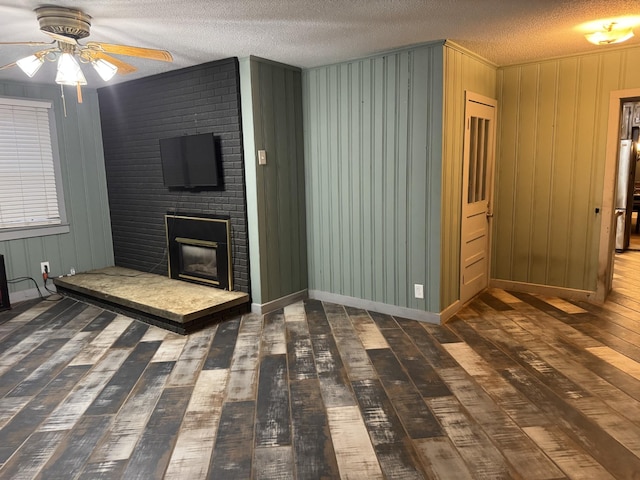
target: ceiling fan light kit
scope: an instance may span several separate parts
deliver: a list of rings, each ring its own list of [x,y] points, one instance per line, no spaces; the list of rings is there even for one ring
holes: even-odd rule
[[[30,77],[34,76],[44,63],[44,56],[29,55],[29,56],[23,58],[16,61],[17,66],[27,75]]]
[[[56,84],[73,86],[80,85],[86,85],[87,83],[86,79],[78,63],[71,53],[63,53],[59,56],[57,68],[57,74],[55,80]]]
[[[117,73],[118,69],[116,66],[107,61],[103,59],[98,59],[90,61],[96,71],[104,81],[110,80]]]
[[[82,102],[80,86],[88,84],[80,66],[81,63],[90,64],[104,81],[110,80],[116,73],[127,74],[136,71],[136,67],[106,53],[172,62],[172,56],[168,51],[130,46],[91,42],[82,45],[77,41],[90,35],[91,16],[79,10],[63,7],[47,6],[35,9],[41,31],[53,39],[52,43],[38,42],[0,42],[0,44],[16,45],[45,46],[50,47],[1,67],[0,70],[17,65],[28,77],[34,77],[45,61],[57,61],[57,71],[55,79],[56,84],[77,86],[78,102]]]

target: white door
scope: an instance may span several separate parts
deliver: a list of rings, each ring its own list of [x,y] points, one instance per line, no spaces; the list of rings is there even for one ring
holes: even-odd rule
[[[495,119],[496,101],[470,92],[466,92],[462,203],[461,248],[461,272],[460,299],[463,304],[488,286],[490,259],[490,238],[492,211],[493,177],[495,154]]]

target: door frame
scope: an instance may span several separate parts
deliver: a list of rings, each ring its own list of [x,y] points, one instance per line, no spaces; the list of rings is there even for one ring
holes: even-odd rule
[[[463,228],[462,223],[464,221],[463,208],[464,199],[466,193],[463,188],[465,180],[465,165],[467,152],[464,147],[466,146],[467,112],[467,104],[470,102],[478,103],[490,107],[494,109],[493,128],[492,150],[491,154],[493,158],[491,175],[487,187],[487,201],[492,218],[495,205],[494,201],[495,197],[495,184],[497,153],[498,109],[498,103],[496,99],[488,97],[465,89],[464,116],[464,126],[463,147],[462,170],[460,200],[461,204],[460,229],[459,270],[459,286],[458,297],[461,302],[466,303],[476,296],[477,294],[467,299],[462,299],[463,267],[462,248],[464,239],[462,237]],[[493,222],[488,218],[489,224],[487,228],[487,257],[486,267],[487,285],[484,289],[489,288],[491,281],[492,246],[493,236]]]
[[[621,104],[628,99],[640,98],[640,87],[631,89],[610,91],[606,147],[605,152],[605,168],[604,172],[600,236],[596,293],[595,300],[603,302],[612,288],[615,245],[615,227],[614,202],[618,168],[618,151]]]

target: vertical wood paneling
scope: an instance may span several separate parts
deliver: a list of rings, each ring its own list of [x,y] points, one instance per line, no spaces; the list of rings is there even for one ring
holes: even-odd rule
[[[254,303],[263,304],[307,288],[307,258],[305,206],[304,163],[301,75],[299,69],[257,58],[242,59],[241,65],[243,105],[243,124],[248,130],[244,137],[245,163],[248,196],[251,200],[248,206],[248,216],[251,253],[252,297]],[[257,149],[267,151],[267,165],[257,165]],[[251,102],[251,109],[246,106],[245,102]]]
[[[428,311],[439,311],[440,271],[440,201],[442,126],[442,44],[433,44],[325,67],[303,71],[303,96],[305,116],[305,139],[309,272],[309,285],[311,289]],[[413,283],[425,284],[426,299],[422,300],[413,298]]]
[[[354,181],[361,183],[363,195],[362,211],[363,215],[362,223],[360,227],[362,232],[362,255],[361,259],[362,270],[361,281],[363,285],[363,298],[374,298],[373,285],[372,279],[374,275],[373,250],[373,244],[374,238],[371,234],[372,224],[374,190],[372,180],[372,171],[369,162],[373,154],[371,139],[373,132],[374,113],[372,104],[373,92],[373,59],[359,64],[361,88],[360,98],[361,108],[360,127],[354,130],[353,136],[359,139],[361,154],[358,159],[361,166],[362,176]]]
[[[492,98],[496,97],[496,68],[467,52],[459,50],[454,45],[447,43],[444,49],[444,91],[443,122],[444,128],[442,154],[441,223],[442,266],[441,273],[440,310],[443,310],[459,298],[460,268],[460,241],[462,178],[462,161],[464,137],[464,123],[465,91],[470,91]]]
[[[67,219],[70,227],[70,233],[0,242],[0,254],[4,255],[9,278],[26,276],[35,278],[40,283],[40,261],[49,260],[53,275],[68,273],[71,267],[81,271],[113,265],[113,250],[106,187],[106,179],[97,93],[90,89],[83,89],[83,103],[78,105],[73,95],[67,96],[67,117],[64,116],[59,87],[55,86],[2,82],[0,86],[0,95],[47,100],[53,102]],[[25,282],[11,285],[10,292],[15,293],[34,289],[33,283]]]
[[[640,48],[631,48],[557,59],[500,68],[498,93],[499,107],[499,147],[498,152],[492,274],[493,278],[592,291],[596,289],[599,238],[602,219],[594,210],[602,205],[602,197],[609,98],[610,91],[640,87],[640,69],[637,60]]]
[[[532,231],[532,244],[535,246],[529,268],[532,276],[542,277],[546,273],[547,262],[539,262],[537,258],[547,258],[550,239],[548,233],[549,220],[552,214],[551,200],[554,160],[553,156],[554,150],[554,142],[547,142],[535,146],[535,152],[538,159],[534,174],[534,182],[541,195],[540,199],[533,210],[531,219]],[[535,128],[536,136],[543,136],[553,139],[556,109],[554,101],[558,93],[556,82],[558,73],[556,65],[542,65],[538,68],[536,107],[538,114]]]
[[[516,147],[525,160],[518,164],[515,176],[515,203],[520,202],[522,198],[531,198],[534,190],[534,176],[536,171],[535,158],[535,150],[536,138],[535,123],[531,127],[521,132],[517,139]],[[516,120],[519,124],[525,119],[535,118],[537,114],[536,107],[536,102],[538,82],[538,73],[537,66],[533,65],[523,71],[520,80],[520,90],[518,115]],[[514,217],[513,230],[513,239],[514,243],[525,246],[522,251],[531,252],[532,219],[534,208],[532,204],[526,203],[527,208],[521,208],[518,215]],[[529,270],[531,263],[531,254],[514,255],[513,270],[521,273],[517,280],[522,281]]]

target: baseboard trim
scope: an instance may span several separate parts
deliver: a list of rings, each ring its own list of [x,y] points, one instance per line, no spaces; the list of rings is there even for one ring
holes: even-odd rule
[[[309,298],[309,294],[307,288],[298,292],[293,293],[269,302],[263,304],[251,303],[251,312],[256,314],[263,315],[275,310],[277,310],[289,305]]]
[[[594,301],[596,298],[596,291],[592,291],[545,285],[497,279],[490,279],[490,287],[497,288],[504,290],[510,290],[525,293],[539,294],[549,296],[554,296],[572,300]]]
[[[377,312],[433,324],[441,324],[440,314],[382,303],[333,293],[316,290],[309,290],[309,298],[326,302],[338,304]]]
[[[461,300],[456,300],[455,302],[439,313],[441,323],[445,323],[447,321],[459,311],[464,305],[459,301]]]

